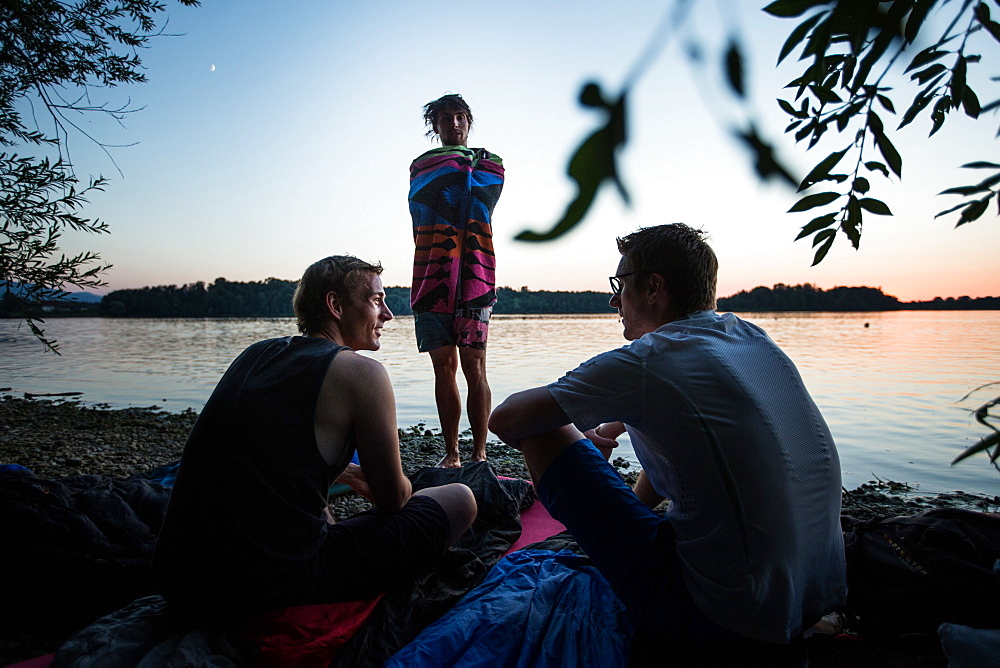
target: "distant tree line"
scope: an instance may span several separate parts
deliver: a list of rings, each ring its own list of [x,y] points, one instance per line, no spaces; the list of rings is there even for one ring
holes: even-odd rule
[[[235,282],[220,278],[209,284],[203,282],[112,291],[98,305],[69,302],[55,304],[26,304],[10,290],[0,295],[0,317],[19,316],[23,309],[30,308],[41,316],[80,315],[101,315],[115,317],[293,317],[291,302],[296,282],[272,278],[254,282]],[[779,283],[770,288],[761,286],[718,299],[719,311],[879,311],[902,310],[1000,310],[1000,297],[971,298],[967,296],[942,298],[921,302],[902,302],[877,288],[865,287],[835,287],[826,291],[808,283],[791,286]],[[498,314],[539,314],[612,313],[607,292],[535,291],[500,287],[494,312]],[[389,308],[397,315],[411,315],[408,287],[386,287],[386,298]]]
[[[219,278],[209,285],[199,282],[179,286],[171,285],[112,291],[101,300],[101,314],[114,317],[280,317],[292,315],[291,299],[297,282],[270,278],[254,282],[236,282]]]
[[[100,314],[113,317],[288,317],[294,316],[291,303],[297,282],[271,278],[257,282],[235,282],[220,278],[210,285],[200,282],[179,286],[171,285],[112,291],[100,303]],[[529,291],[526,287],[519,290],[503,287],[498,289],[498,302],[494,312],[500,314],[611,313],[608,293],[590,292]],[[408,287],[386,287],[386,303],[395,315],[411,315]]]
[[[986,310],[1000,309],[1000,297],[971,298],[967,296],[943,299],[937,296],[933,301],[917,302],[900,302],[896,297],[884,294],[881,289],[868,287],[834,287],[826,291],[808,283],[792,286],[778,283],[771,288],[760,286],[748,291],[741,291],[729,297],[718,298],[718,310],[725,311],[879,311],[904,310],[949,310],[953,309]]]

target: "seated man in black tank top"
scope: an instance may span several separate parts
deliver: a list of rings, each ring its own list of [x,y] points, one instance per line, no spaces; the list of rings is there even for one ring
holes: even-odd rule
[[[377,350],[384,323],[392,318],[380,279],[382,268],[349,256],[332,256],[308,267],[292,299],[301,335],[267,340],[251,345],[231,365],[209,399],[186,444],[154,558],[154,576],[171,607],[210,622],[226,623],[286,606],[366,599],[414,578],[429,568],[474,521],[477,507],[471,489],[459,483],[414,492],[401,467],[394,397],[387,373],[378,361],[356,354],[354,350]],[[376,509],[334,524],[327,510],[327,490],[335,479],[345,483],[372,501]],[[361,466],[349,463],[356,448]]]

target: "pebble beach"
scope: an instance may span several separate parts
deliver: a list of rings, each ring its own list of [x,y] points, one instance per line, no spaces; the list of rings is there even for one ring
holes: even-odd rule
[[[30,469],[40,479],[57,479],[86,473],[121,478],[139,475],[179,459],[189,432],[199,415],[193,410],[171,413],[155,407],[118,409],[57,398],[25,398],[12,396],[0,387],[0,464],[16,464]],[[934,507],[961,507],[986,512],[1000,512],[1000,497],[959,493],[920,496],[904,484],[876,479],[853,490],[844,490],[842,516],[845,526],[872,518],[911,515]],[[445,450],[442,437],[420,424],[399,429],[402,464],[407,475],[438,462]],[[41,628],[36,632],[0,633],[0,665],[54,651],[62,639],[47,636]],[[520,453],[495,440],[487,446],[489,461],[499,476],[529,479]],[[367,501],[350,490],[331,495],[329,502],[334,519],[340,520],[371,507]],[[613,461],[626,482],[633,482],[638,472],[623,459]],[[471,439],[467,432],[460,440],[460,453],[466,462],[471,456]]]
[[[38,478],[53,479],[82,474],[93,474],[124,478],[146,472],[179,459],[188,435],[198,416],[192,409],[175,414],[155,407],[116,409],[101,405],[87,406],[72,400],[23,398],[0,394],[0,464],[16,464],[29,468]],[[853,490],[844,490],[843,515],[857,521],[878,517],[913,514],[929,508],[949,506],[992,512],[1000,511],[1000,497],[970,494],[959,491],[937,495],[917,495],[905,484],[880,480],[874,480]],[[434,466],[444,453],[444,443],[440,435],[419,424],[399,429],[401,457],[404,471],[408,475],[426,466]],[[489,460],[498,475],[516,478],[530,479],[519,452],[497,441],[491,441],[487,447]],[[365,500],[351,491],[330,497],[331,509],[337,520],[369,508]],[[633,482],[637,473],[625,460],[614,458],[613,462],[626,482]],[[460,439],[460,452],[465,462],[471,458],[471,438],[467,431]]]
[[[89,406],[70,400],[27,399],[6,395],[0,397],[0,464],[16,464],[29,469],[40,479],[57,479],[73,475],[92,474],[122,478],[144,473],[179,460],[188,435],[198,416],[197,412],[189,410],[174,414],[155,407],[115,409],[103,405]],[[423,467],[434,466],[444,454],[444,442],[440,435],[419,424],[399,430],[401,457],[404,471],[408,476]],[[497,441],[488,444],[489,461],[498,475],[528,479],[528,473],[519,452]],[[350,490],[330,497],[330,507],[335,519],[342,519],[371,507],[367,501]],[[460,451],[464,461],[470,461],[472,448],[470,433],[460,436]]]

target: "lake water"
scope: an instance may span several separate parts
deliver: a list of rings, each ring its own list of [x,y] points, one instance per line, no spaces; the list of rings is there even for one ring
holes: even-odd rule
[[[972,419],[970,411],[1000,393],[1000,385],[981,390],[965,401],[959,401],[976,387],[1000,380],[1000,311],[902,311],[879,313],[763,313],[741,314],[763,327],[792,358],[828,422],[840,451],[845,486],[852,488],[875,477],[913,484],[928,492],[959,490],[1000,494],[1000,475],[981,454],[950,468],[950,459],[988,433]],[[247,346],[260,339],[296,333],[292,318],[230,319],[148,319],[54,318],[45,323],[46,333],[59,341],[62,357],[47,353],[18,320],[0,320],[0,388],[19,397],[22,393],[83,392],[82,401],[119,407],[156,405],[171,411],[201,408],[231,360]],[[623,344],[620,324],[614,315],[544,316],[495,316],[491,323],[488,370],[495,406],[513,391],[547,383],[592,355]],[[400,317],[387,324],[380,352],[367,353],[386,364],[396,392],[399,426],[422,424],[437,429],[430,360],[415,350],[412,317]],[[627,441],[617,453],[635,461]]]

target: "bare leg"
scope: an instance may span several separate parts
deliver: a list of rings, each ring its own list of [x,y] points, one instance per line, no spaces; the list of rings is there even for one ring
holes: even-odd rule
[[[467,382],[468,389],[467,408],[474,443],[472,461],[483,461],[487,460],[486,449],[486,442],[488,435],[488,422],[491,409],[491,391],[487,381],[486,372],[486,351],[465,347],[458,347],[462,370]]]
[[[435,396],[438,414],[446,449],[445,457],[436,466],[450,468],[461,467],[458,445],[458,429],[461,412],[461,400],[456,378],[459,358],[456,345],[439,347],[429,352],[433,366],[435,377]]]
[[[463,533],[471,526],[477,515],[477,505],[473,493],[469,487],[459,482],[425,489],[416,492],[414,496],[427,496],[438,502],[448,515],[451,531],[449,545],[454,544]]]

